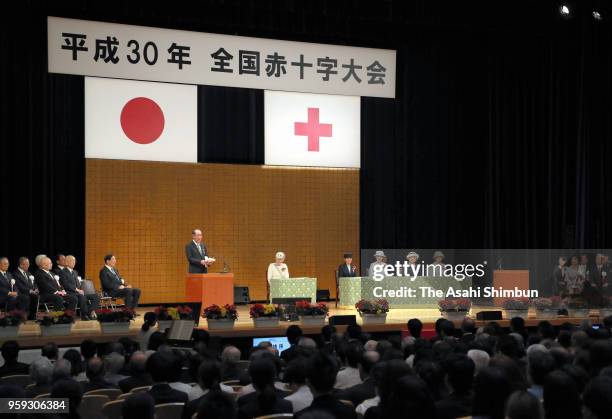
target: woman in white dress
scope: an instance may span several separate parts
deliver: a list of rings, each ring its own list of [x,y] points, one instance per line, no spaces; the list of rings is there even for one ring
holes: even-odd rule
[[[271,279],[276,279],[289,278],[289,273],[287,265],[284,263],[285,259],[285,255],[283,251],[278,251],[275,256],[275,262],[270,264],[268,268],[267,275],[268,282],[269,284]]]
[[[384,272],[384,266],[387,265],[386,260],[386,256],[383,251],[379,250],[375,252],[374,256],[376,260],[370,264],[368,271],[368,276],[372,277],[373,276],[375,272],[374,270],[376,265],[382,265],[380,273]]]

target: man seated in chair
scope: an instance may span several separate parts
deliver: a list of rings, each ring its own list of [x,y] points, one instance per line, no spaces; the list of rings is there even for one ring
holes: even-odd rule
[[[33,321],[36,317],[36,313],[38,302],[38,298],[39,292],[35,284],[33,275],[29,273],[30,262],[28,258],[24,256],[19,258],[19,267],[12,273],[16,281],[16,286],[20,294],[27,295],[29,296],[29,312],[28,319]]]
[[[35,280],[40,294],[39,303],[48,303],[52,305],[58,310],[63,310],[65,303],[68,310],[75,310],[77,302],[76,297],[66,292],[60,283],[58,275],[54,275],[51,271],[52,263],[50,258],[46,257],[41,259],[40,267],[35,273]]]
[[[96,294],[86,294],[82,287],[83,282],[77,271],[74,268],[76,264],[76,258],[72,255],[65,256],[65,268],[60,271],[60,282],[66,292],[74,296],[77,300],[79,305],[81,317],[82,320],[89,320],[95,316],[95,311],[99,306],[99,296]]]
[[[0,309],[10,311],[16,309],[23,311],[27,311],[29,304],[29,296],[20,293],[16,284],[16,282],[12,275],[8,270],[10,264],[8,258],[4,257],[0,257]]]
[[[137,288],[132,288],[119,274],[116,268],[116,256],[109,254],[104,257],[105,266],[100,271],[99,276],[103,291],[113,298],[124,298],[126,307],[134,310],[138,306],[138,302],[141,294],[141,290]]]
[[[352,253],[344,253],[344,263],[338,266],[338,278],[347,277],[357,277],[357,270],[355,266],[352,262],[353,261],[353,257]]]

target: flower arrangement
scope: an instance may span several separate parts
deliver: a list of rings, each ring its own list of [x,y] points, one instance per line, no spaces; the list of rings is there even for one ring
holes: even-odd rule
[[[281,310],[279,306],[271,304],[255,304],[250,307],[250,318],[269,317],[280,317],[281,313]]]
[[[18,326],[24,322],[25,322],[26,316],[24,312],[19,310],[13,310],[9,312],[4,312],[0,313],[0,327]]]
[[[299,301],[295,303],[296,311],[299,316],[325,316],[329,313],[329,309],[326,304],[322,303],[312,304],[308,301]]]
[[[134,319],[135,314],[133,310],[126,307],[114,310],[110,309],[104,309],[96,310],[97,320],[102,323],[121,323],[128,322]]]
[[[372,299],[370,300],[362,299],[355,304],[355,307],[360,315],[365,314],[376,314],[378,315],[386,313],[389,311],[389,302],[385,299]]]
[[[508,310],[528,310],[529,306],[529,299],[525,298],[516,298],[512,299],[508,299],[504,301],[502,305],[503,309]]]
[[[471,308],[471,300],[467,298],[461,298],[455,299],[447,298],[438,302],[438,305],[440,312],[469,312]]]
[[[184,320],[193,320],[193,312],[190,306],[184,305],[180,305],[175,307],[170,307],[160,306],[156,307],[154,311],[156,314],[159,321]]]
[[[227,304],[223,306],[219,306],[215,304],[206,307],[203,311],[202,317],[208,319],[229,319],[236,320],[238,317],[237,311],[235,305],[231,305]]]
[[[549,298],[537,298],[532,300],[532,303],[537,310],[558,310],[561,305],[561,298],[558,296],[554,296]]]
[[[38,313],[36,321],[38,323],[42,326],[48,326],[60,324],[69,324],[74,323],[75,317],[75,312],[72,310],[66,310],[62,311],[52,311],[48,312]]]

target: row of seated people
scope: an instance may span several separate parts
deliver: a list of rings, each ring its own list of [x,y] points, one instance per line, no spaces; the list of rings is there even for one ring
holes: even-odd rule
[[[18,310],[28,313],[28,319],[34,319],[37,311],[41,305],[47,308],[51,307],[57,310],[75,310],[78,306],[82,320],[90,320],[95,318],[95,310],[99,308],[100,302],[100,297],[91,282],[83,279],[75,268],[77,261],[75,257],[71,255],[66,256],[58,254],[54,268],[50,258],[45,255],[38,255],[35,259],[36,268],[34,275],[30,273],[30,260],[26,257],[19,258],[18,267],[13,272],[9,272],[10,264],[8,257],[0,257],[0,309],[7,311]],[[132,287],[120,276],[116,268],[116,256],[107,254],[104,259],[104,266],[100,271],[100,283],[105,294],[113,298],[123,298],[127,307],[133,309],[137,307],[140,296],[140,290]]]
[[[250,349],[246,367],[237,347],[226,346],[220,354],[214,353],[206,331],[195,331],[192,351],[168,347],[163,333],[155,331],[148,338],[145,352],[139,344],[127,338],[97,348],[94,342],[84,341],[79,351],[71,348],[59,359],[56,346],[48,345],[42,349],[41,356],[28,367],[35,383],[25,389],[16,388],[13,378],[0,381],[0,397],[34,396],[48,393],[52,396],[69,398],[71,406],[78,407],[91,390],[114,389],[124,418],[152,419],[159,406],[176,403],[179,408],[172,417],[210,419],[246,419],[280,414],[301,419],[398,419],[402,418],[421,419],[479,418],[500,419],[607,419],[612,411],[612,320],[610,316],[598,330],[585,321],[579,327],[568,323],[556,328],[547,321],[541,321],[536,330],[526,330],[523,318],[512,319],[509,331],[493,321],[477,329],[474,320],[466,319],[459,330],[445,318],[436,322],[436,336],[428,340],[421,337],[423,325],[417,318],[408,322],[409,336],[403,339],[395,333],[377,341],[356,325],[348,326],[344,334],[329,325],[323,327],[319,336],[304,337],[299,326],[292,325],[286,332],[292,346],[280,354],[268,341]],[[0,367],[0,376],[17,370],[16,342],[4,343],[2,354],[9,366]]]

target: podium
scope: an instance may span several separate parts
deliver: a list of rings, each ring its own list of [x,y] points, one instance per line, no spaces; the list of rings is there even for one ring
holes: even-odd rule
[[[529,270],[495,270],[493,276],[493,285],[495,289],[503,288],[504,289],[512,289],[515,287],[522,290],[529,290]],[[494,297],[493,302],[496,307],[501,307],[504,302],[510,298]]]
[[[233,273],[218,273],[196,274],[191,273],[186,275],[185,282],[185,302],[202,302],[200,315],[205,307],[215,304],[221,306],[227,304],[234,304],[234,295],[233,291],[234,285],[234,277]]]
[[[308,277],[300,277],[296,278],[270,279],[270,301],[279,298],[303,298],[310,301],[311,303],[315,303],[316,301],[317,279]]]

